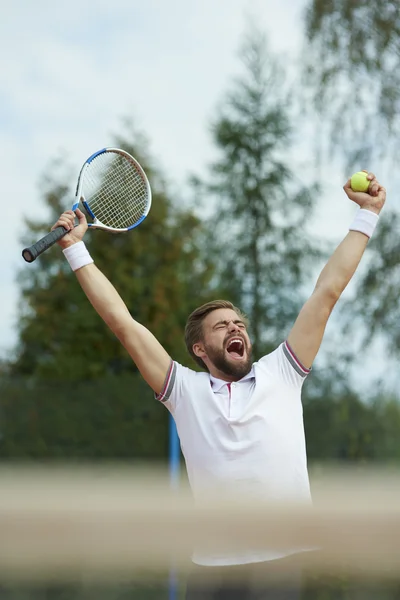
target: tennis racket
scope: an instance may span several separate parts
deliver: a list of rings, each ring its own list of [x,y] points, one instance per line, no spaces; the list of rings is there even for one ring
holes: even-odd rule
[[[103,148],[90,156],[83,165],[80,172],[77,184],[75,199],[72,210],[76,210],[81,202],[92,222],[88,222],[88,227],[106,230],[115,233],[126,232],[138,226],[147,216],[151,207],[151,189],[146,174],[136,159],[123,150],[114,148]],[[22,251],[23,258],[28,262],[32,262],[41,254],[52,246],[69,231],[61,226],[55,229],[31,246]]]

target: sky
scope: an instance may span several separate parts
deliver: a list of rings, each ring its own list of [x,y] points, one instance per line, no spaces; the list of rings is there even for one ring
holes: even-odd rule
[[[212,143],[209,132],[210,119],[239,68],[238,49],[249,18],[253,18],[268,36],[272,51],[287,65],[301,50],[304,0],[149,0],[145,2],[134,0],[70,0],[64,3],[45,0],[14,0],[3,6],[0,27],[0,122],[2,201],[6,222],[0,241],[0,287],[2,314],[0,325],[0,356],[7,357],[17,341],[15,325],[19,295],[15,279],[31,267],[21,259],[21,236],[25,233],[24,217],[43,218],[44,207],[39,182],[55,157],[66,156],[71,166],[74,186],[81,164],[90,154],[112,142],[113,134],[121,130],[122,118],[133,116],[136,124],[149,138],[151,152],[171,183],[178,189],[185,184],[189,175],[205,169],[212,154]],[[308,177],[327,179],[324,196],[318,201],[314,225],[321,234],[339,242],[346,232],[354,210],[346,200],[341,189],[344,181],[340,168],[332,163],[313,167],[313,157],[306,144],[297,175],[307,183]]]

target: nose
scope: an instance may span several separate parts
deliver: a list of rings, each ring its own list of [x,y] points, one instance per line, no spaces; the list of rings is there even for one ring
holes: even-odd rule
[[[231,333],[239,331],[239,327],[238,324],[237,324],[232,321],[228,324],[228,329],[229,333]]]

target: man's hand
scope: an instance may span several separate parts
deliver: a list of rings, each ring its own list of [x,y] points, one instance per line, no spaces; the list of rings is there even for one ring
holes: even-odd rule
[[[368,192],[356,192],[352,190],[350,178],[345,184],[343,188],[349,199],[356,203],[361,208],[366,209],[379,214],[385,203],[386,197],[386,190],[377,180],[374,174],[363,171],[367,173],[367,178],[370,182]]]
[[[82,240],[84,235],[88,228],[87,221],[85,216],[78,207],[75,213],[71,210],[65,211],[51,229],[53,230],[61,225],[69,231],[66,235],[57,242],[60,247],[64,249]],[[75,227],[75,217],[79,219],[79,224]]]

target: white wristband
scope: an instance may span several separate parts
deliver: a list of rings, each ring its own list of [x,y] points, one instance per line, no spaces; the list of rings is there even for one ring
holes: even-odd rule
[[[72,270],[75,271],[85,266],[94,262],[89,253],[83,241],[80,241],[64,249],[63,252],[70,265]]]
[[[364,234],[369,238],[371,238],[379,219],[379,215],[373,212],[366,209],[359,209],[355,216],[353,221],[348,230],[358,231]]]

